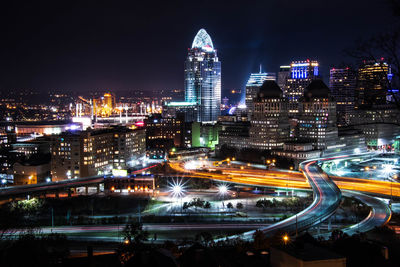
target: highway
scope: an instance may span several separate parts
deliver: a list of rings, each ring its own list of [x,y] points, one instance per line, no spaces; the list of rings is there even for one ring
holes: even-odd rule
[[[44,192],[52,190],[67,188],[80,187],[85,186],[96,185],[103,182],[106,176],[95,176],[93,177],[82,178],[76,179],[67,180],[56,182],[42,183],[29,185],[17,186],[2,188],[0,190],[0,198],[10,197],[15,196],[32,193],[37,193]]]
[[[365,194],[353,191],[343,191],[343,196],[349,197],[353,197],[359,200],[363,203],[371,208],[370,212],[367,217],[358,219],[362,220],[358,223],[346,228],[341,229],[342,232],[347,234],[351,236],[352,235],[362,232],[366,232],[371,230],[375,228],[386,224],[390,220],[391,216],[391,211],[388,205],[382,201],[374,197],[369,196]],[[331,233],[323,233],[325,234],[316,235],[322,237],[326,239],[330,237]]]
[[[74,188],[88,186],[96,186],[99,184],[104,183],[105,179],[112,177],[110,174],[108,175],[104,175],[73,179],[66,179],[68,180],[50,182],[35,184],[19,186],[14,186],[10,187],[0,188],[0,197],[1,199],[31,194],[35,194],[45,193],[51,191],[63,190],[69,188]],[[155,164],[132,172],[132,174],[139,174],[143,172],[159,166],[159,164]]]
[[[249,169],[244,169],[238,170],[224,167],[222,173],[214,173],[190,170],[186,170],[180,163],[170,163],[171,167],[176,170],[193,176],[226,181],[234,183],[285,188],[295,188],[306,189],[312,187],[314,194],[314,201],[310,206],[298,214],[276,224],[258,229],[267,234],[272,234],[278,230],[290,233],[299,232],[320,223],[334,213],[340,204],[341,192],[338,186],[347,189],[352,189],[380,194],[387,195],[388,191],[387,186],[388,182],[366,180],[353,178],[334,177],[335,182],[322,171],[318,164],[317,160],[303,162],[300,166],[305,176],[301,177],[301,173],[297,172],[279,172]],[[375,198],[356,192],[346,192],[346,194],[356,197],[371,207],[371,212],[361,223],[343,230],[350,234],[360,231],[364,232],[385,224],[390,220],[391,212],[385,203]],[[251,238],[255,231],[250,231],[244,234],[246,238]],[[320,161],[326,161],[339,158],[345,158],[345,156],[332,158],[318,159]],[[396,195],[399,191],[393,190],[393,185],[391,184],[390,194]],[[307,181],[303,178],[307,177]]]
[[[339,188],[353,191],[345,193],[355,196],[366,204],[372,207],[371,213],[361,223],[344,230],[349,233],[354,233],[354,231],[367,231],[377,226],[387,223],[390,219],[391,213],[386,204],[377,199],[354,191],[359,191],[383,195],[391,195],[396,196],[400,195],[400,185],[382,181],[374,181],[356,178],[340,177],[332,177],[335,181],[322,171],[318,164],[320,161],[327,161],[340,158],[351,158],[346,156],[338,157],[306,161],[301,164],[301,169],[303,173],[290,171],[285,172],[280,171],[263,170],[251,168],[236,169],[230,167],[220,168],[216,171],[188,170],[183,166],[184,162],[170,162],[169,166],[177,172],[180,176],[205,178],[233,183],[255,186],[262,186],[283,188],[312,189],[314,194],[314,199],[311,205],[301,212],[287,219],[272,225],[263,225],[258,229],[271,236],[278,231],[283,231],[292,234],[300,232],[320,223],[333,214],[339,206],[341,198],[341,192]],[[8,188],[0,190],[0,196],[9,196],[49,190],[82,186],[104,182],[105,176],[97,176],[95,177],[83,178],[43,184],[32,185]],[[256,230],[251,230],[240,237],[251,238]]]
[[[341,191],[331,179],[324,173],[323,173],[315,160],[303,162],[301,165],[302,170],[313,190],[314,196],[312,204],[299,213],[289,218],[269,226],[259,228],[263,233],[270,236],[280,231],[293,235],[320,223],[332,215],[339,206],[341,199]],[[239,236],[245,239],[252,239],[252,238],[256,230],[251,230]],[[238,238],[234,235],[229,238]]]
[[[202,232],[208,232],[216,234],[223,234],[228,232],[233,233],[242,232],[262,228],[269,224],[249,223],[190,223],[186,224],[178,223],[144,223],[142,228],[150,233],[149,240],[151,240],[154,234],[157,233],[157,242],[163,242],[167,240],[178,240],[188,236],[193,236],[193,232],[201,233]],[[44,227],[40,229],[40,234],[58,233],[67,235],[70,240],[85,240],[117,242],[123,240],[122,233],[125,225],[121,224],[122,225],[101,225],[79,226],[68,226]],[[25,231],[21,230],[13,230],[11,234],[14,236]],[[327,226],[325,225],[321,230],[327,230]]]

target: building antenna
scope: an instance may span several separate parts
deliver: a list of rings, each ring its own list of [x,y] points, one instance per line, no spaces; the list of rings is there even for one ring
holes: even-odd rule
[[[260,64],[260,72],[258,73],[262,73],[262,64]]]

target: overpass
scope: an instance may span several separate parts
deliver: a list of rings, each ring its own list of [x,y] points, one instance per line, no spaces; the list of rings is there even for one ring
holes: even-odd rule
[[[45,195],[49,193],[53,193],[57,196],[60,192],[64,192],[71,196],[72,191],[76,190],[76,188],[84,187],[87,194],[89,187],[95,187],[98,193],[100,190],[100,185],[107,181],[107,179],[114,178],[111,174],[103,175],[81,178],[50,182],[35,184],[19,186],[14,186],[10,187],[0,188],[0,199],[7,199],[20,197],[24,197],[28,195],[33,196],[40,196]],[[132,174],[139,174],[145,171],[153,168],[160,165],[159,164],[155,164],[132,172]]]
[[[15,186],[3,188],[0,189],[0,199],[6,199],[10,198],[23,197],[27,195],[38,195],[36,196],[44,195],[51,192],[56,194],[57,196],[59,192],[67,192],[70,196],[71,192],[72,194],[71,189],[75,189],[79,187],[85,187],[87,191],[89,187],[95,186],[99,191],[99,185],[104,182],[105,178],[110,176],[95,176],[91,177],[65,180],[56,182],[52,182],[19,186]]]

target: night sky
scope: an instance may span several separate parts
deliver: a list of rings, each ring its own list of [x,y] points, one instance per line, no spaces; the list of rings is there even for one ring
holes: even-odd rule
[[[205,28],[212,38],[222,64],[222,90],[243,88],[250,72],[258,71],[258,67],[261,62],[266,71],[277,72],[280,65],[288,64],[291,60],[318,59],[323,67],[323,74],[327,79],[329,66],[351,60],[345,57],[343,50],[352,46],[356,39],[371,36],[377,32],[386,30],[391,16],[388,3],[384,0],[345,0],[329,1],[317,0],[291,1],[287,0],[239,1],[56,1],[6,1],[11,3],[0,5],[0,86],[1,90],[16,88],[34,88],[41,91],[52,89],[86,91],[99,89],[124,90],[183,89],[183,65],[187,50],[199,28]]]

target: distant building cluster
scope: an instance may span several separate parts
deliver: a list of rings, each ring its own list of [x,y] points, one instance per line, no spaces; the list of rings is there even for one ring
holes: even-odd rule
[[[386,151],[399,150],[400,126],[399,128],[400,113],[393,100],[399,95],[397,90],[391,88],[391,74],[390,67],[383,59],[378,62],[364,61],[357,71],[348,67],[330,69],[329,87],[323,82],[319,72],[319,64],[316,60],[293,61],[290,65],[280,66],[277,84],[273,74],[261,73],[252,73],[246,86],[246,109],[231,115],[234,119],[223,117],[220,121],[220,141],[218,145],[219,150],[228,147],[240,151],[245,149],[270,150],[272,154],[292,161],[294,165],[306,159],[318,157],[322,155],[333,155],[343,153],[359,153],[368,149],[378,149]]]

